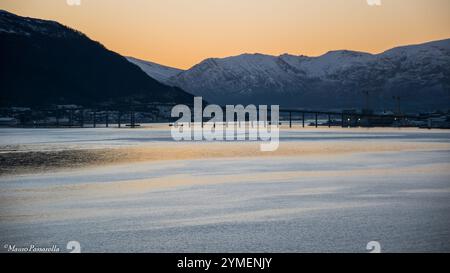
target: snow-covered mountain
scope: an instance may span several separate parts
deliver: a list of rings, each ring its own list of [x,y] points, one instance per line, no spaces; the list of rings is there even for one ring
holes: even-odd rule
[[[165,83],[180,87],[211,102],[222,104],[252,103],[257,104],[278,104],[288,107],[321,108],[361,108],[366,106],[366,98],[369,93],[369,106],[378,110],[394,108],[395,104],[393,97],[401,96],[402,108],[411,111],[443,109],[450,109],[450,39],[422,44],[395,48],[380,54],[373,54],[344,50],[330,52],[318,57],[297,56],[287,54],[276,56],[257,54],[245,54],[233,57],[207,59],[185,71],[178,71],[172,76],[161,80]],[[147,72],[150,76],[155,77],[152,73]]]
[[[145,61],[131,57],[127,57],[127,60],[136,65],[140,67],[146,74],[155,79],[163,83],[168,81],[171,77],[175,76],[183,71],[183,70],[166,66],[158,64],[153,62]]]

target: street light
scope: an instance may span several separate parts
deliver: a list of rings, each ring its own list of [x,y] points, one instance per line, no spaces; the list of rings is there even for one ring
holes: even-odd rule
[[[401,113],[401,106],[400,108],[401,97],[399,96],[393,96],[393,99],[396,100],[397,104],[397,114],[400,115]]]

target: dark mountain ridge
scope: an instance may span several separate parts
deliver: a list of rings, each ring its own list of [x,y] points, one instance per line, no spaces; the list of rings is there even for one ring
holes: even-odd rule
[[[192,102],[192,96],[179,88],[165,85],[153,79],[147,75],[137,66],[132,64],[120,55],[107,49],[101,44],[90,39],[80,32],[52,21],[21,17],[5,11],[0,11],[0,106],[42,106],[56,104],[76,104],[85,106],[159,102],[164,103],[187,103]]]

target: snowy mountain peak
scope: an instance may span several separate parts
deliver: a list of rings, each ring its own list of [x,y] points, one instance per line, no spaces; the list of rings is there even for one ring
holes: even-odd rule
[[[172,76],[156,77],[154,71],[146,71],[148,75],[161,80],[165,83],[180,87],[211,102],[222,104],[250,103],[279,104],[299,107],[354,108],[361,107],[366,104],[362,94],[368,90],[372,95],[374,108],[383,109],[391,104],[393,95],[404,97],[406,107],[426,110],[450,107],[450,39],[417,45],[399,47],[377,54],[346,50],[330,51],[320,56],[314,57],[299,55],[285,54],[274,56],[256,53],[252,54],[248,53],[224,58],[209,58],[185,71],[175,71]]]
[[[169,79],[170,83],[183,88],[196,95],[201,95],[209,101],[222,104],[231,103],[263,103],[310,107],[360,107],[365,103],[361,93],[368,91],[372,93],[374,107],[381,109],[392,103],[391,99],[393,95],[404,97],[406,107],[414,107],[418,109],[426,109],[448,107],[450,103],[450,39],[422,44],[396,48],[377,54],[346,50],[331,51],[316,57],[299,56],[288,54],[277,56],[258,54],[246,54],[220,59],[207,59],[188,70],[184,71]]]
[[[206,59],[197,65],[195,66],[201,66],[214,67],[218,66],[218,63],[216,63],[220,60],[217,58],[208,58]]]
[[[180,73],[184,71],[183,70],[166,66],[165,66],[152,62],[140,60],[132,57],[127,57],[127,60],[141,68],[146,74],[155,79],[159,81],[164,83],[168,81],[171,77],[175,76]]]
[[[450,50],[450,39],[443,39],[445,40],[441,40],[429,42],[421,44],[412,45],[396,47],[388,50],[380,54],[380,55],[385,54],[391,52],[406,52],[416,53],[423,50]]]
[[[356,58],[363,57],[372,56],[372,54],[364,52],[355,51],[345,50],[332,50],[334,51],[329,51],[321,56],[319,57],[328,57],[339,58],[337,57],[344,58],[352,58],[352,57]]]

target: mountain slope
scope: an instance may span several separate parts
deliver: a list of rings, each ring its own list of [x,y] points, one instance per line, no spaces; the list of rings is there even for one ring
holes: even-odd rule
[[[215,103],[223,104],[250,103],[279,104],[283,106],[313,108],[360,108],[366,106],[366,94],[369,93],[370,107],[380,110],[394,107],[395,103],[393,96],[401,96],[403,109],[412,111],[442,109],[448,109],[450,105],[450,39],[417,45],[395,48],[376,55],[367,53],[343,50],[330,52],[318,57],[297,56],[285,54],[280,56],[274,56],[258,54],[248,54],[220,59],[207,59],[199,64],[164,81],[171,85],[175,85]]]
[[[182,72],[183,72],[183,70],[166,66],[165,66],[155,63],[147,61],[140,60],[132,57],[127,57],[127,60],[136,65],[140,67],[146,74],[155,79],[161,82],[167,82],[169,78],[173,77]]]
[[[170,102],[183,103],[192,101],[192,96],[178,88],[167,86],[149,77],[138,67],[132,64],[118,54],[108,50],[99,43],[91,40],[82,33],[64,26],[56,22],[22,17],[0,10],[0,106],[38,106],[56,104],[104,105],[153,102]]]

